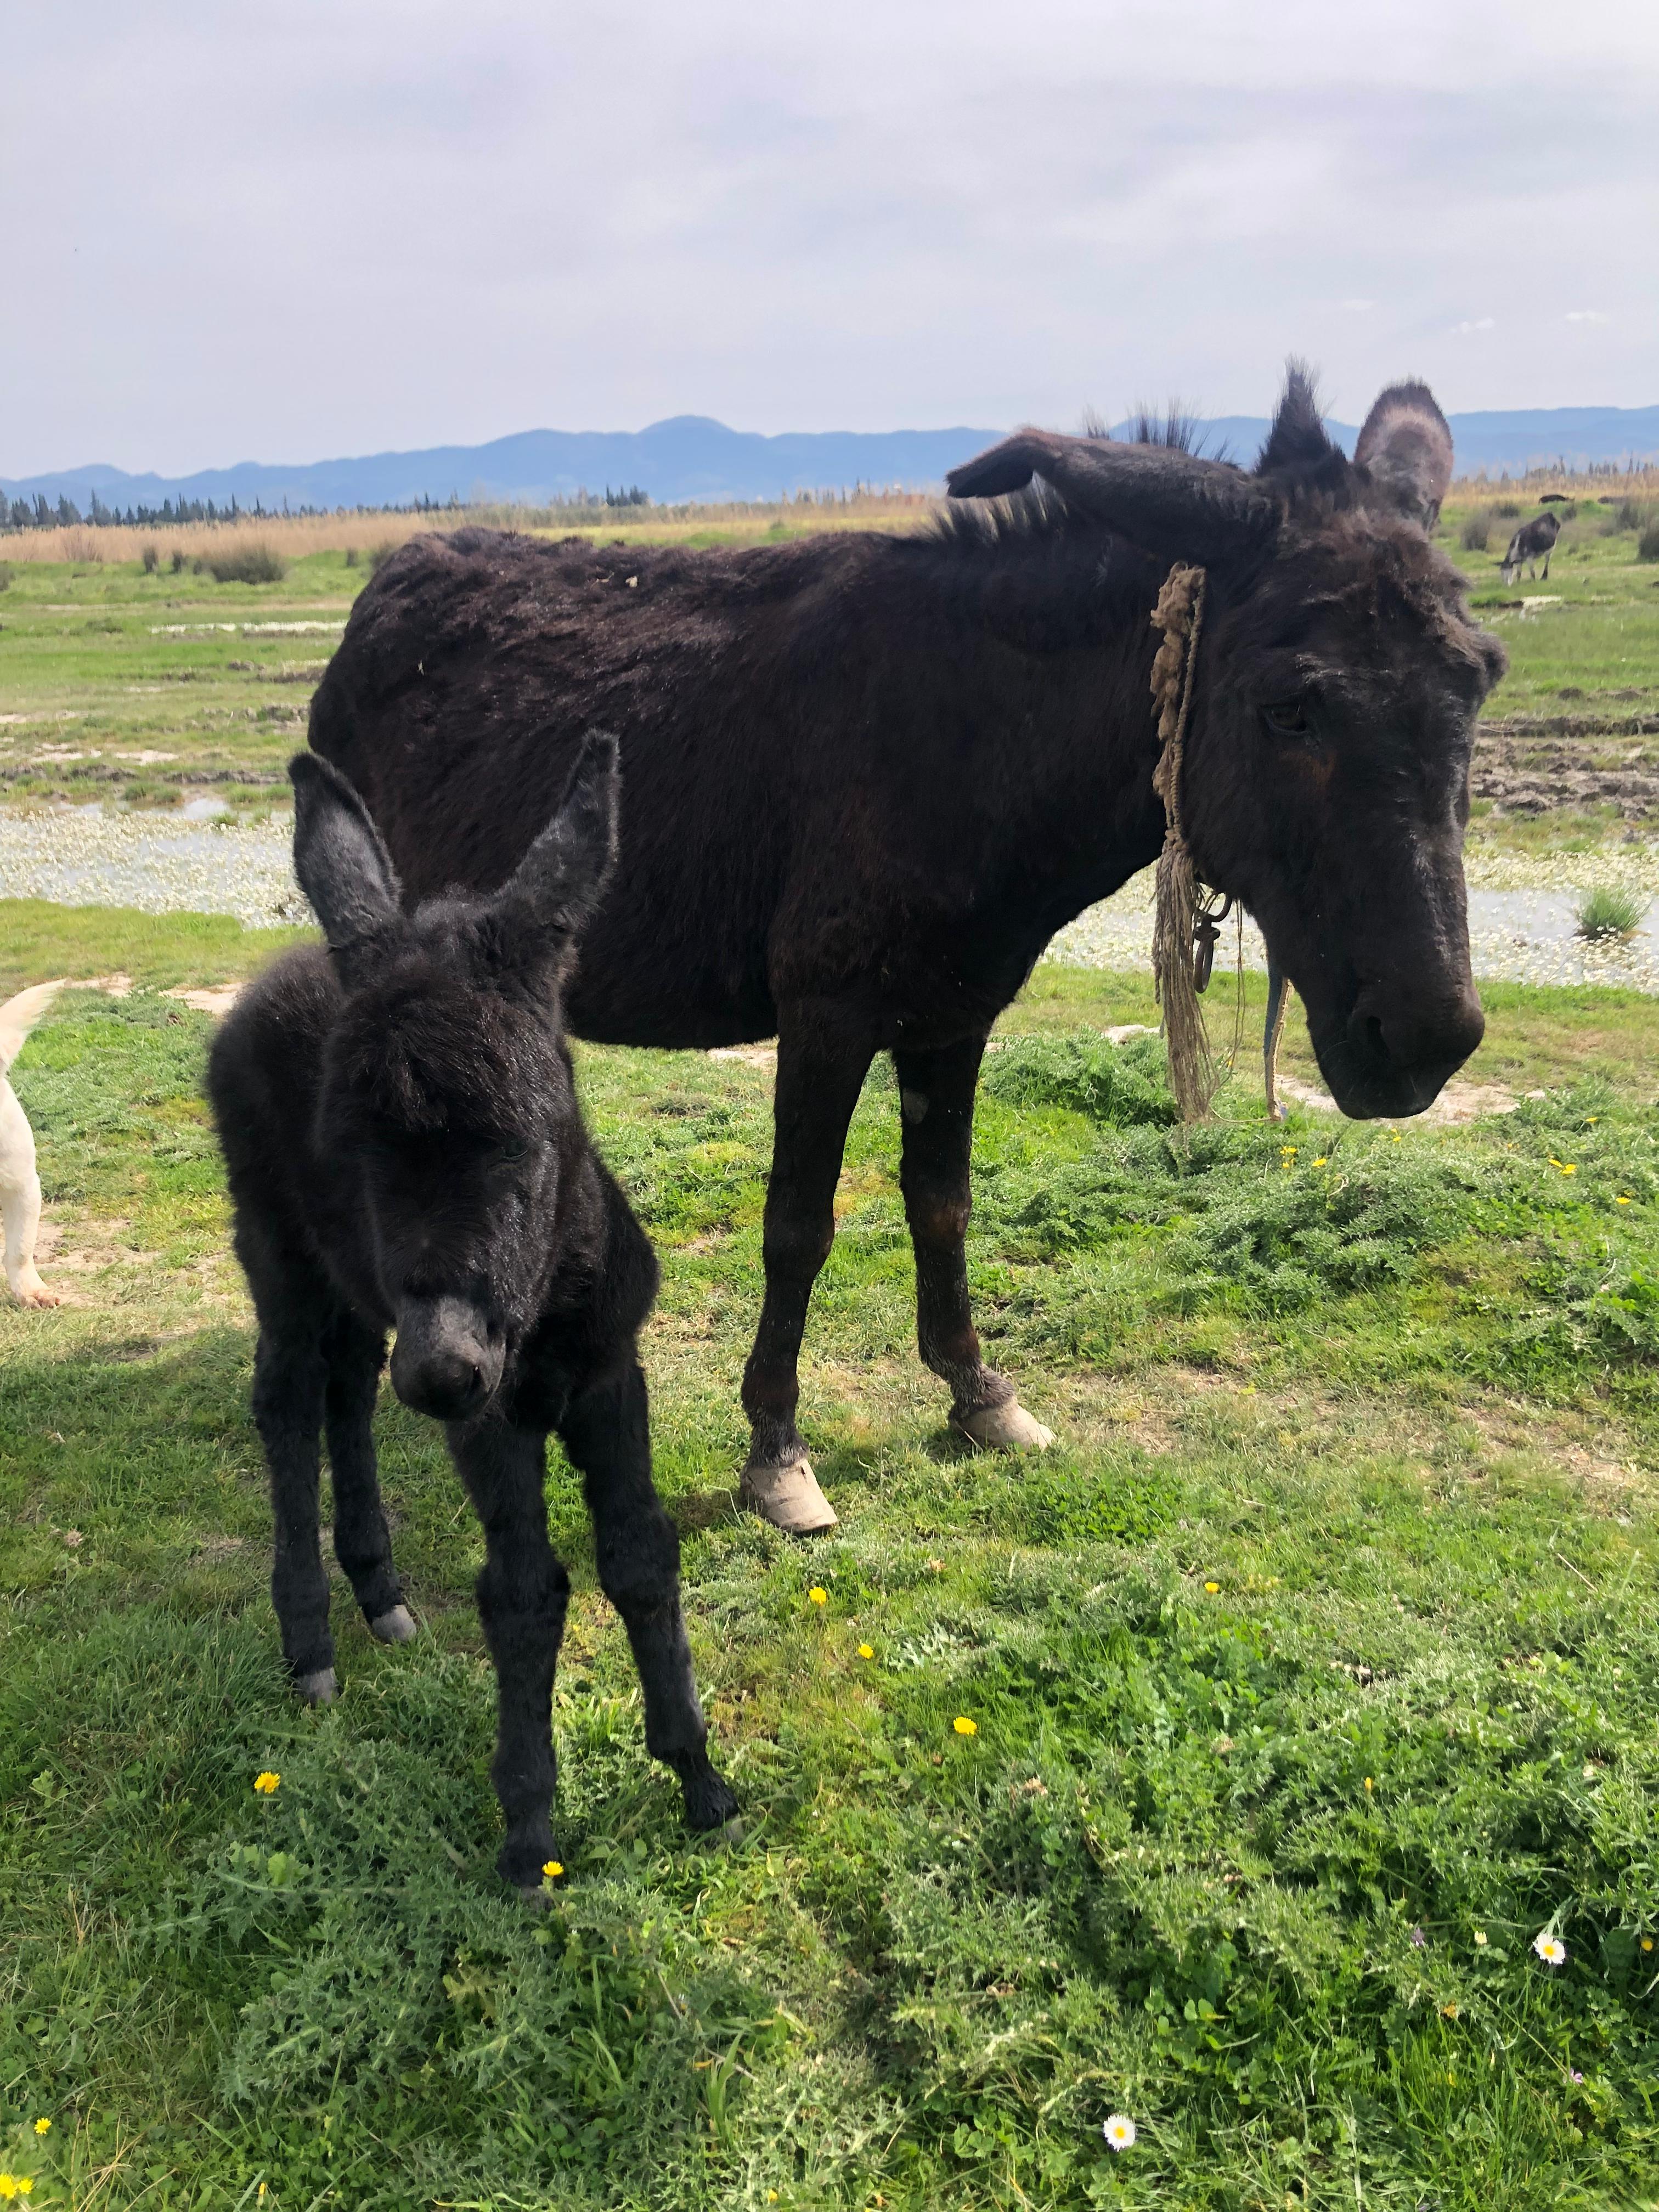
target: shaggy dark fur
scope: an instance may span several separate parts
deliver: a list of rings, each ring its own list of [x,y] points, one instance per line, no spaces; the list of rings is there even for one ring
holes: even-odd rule
[[[405,1403],[446,1422],[448,1446],[487,1534],[478,1606],[499,1680],[500,1723],[494,1777],[508,1829],[499,1862],[506,1879],[532,1890],[552,1853],[550,1698],[569,1583],[548,1540],[543,1489],[546,1433],[554,1430],[584,1479],[602,1583],[626,1623],[643,1687],[647,1746],[679,1773],[692,1825],[718,1826],[736,1803],[710,1765],[680,1606],[678,1537],[652,1486],[646,1392],[635,1340],[656,1291],[656,1263],[624,1198],[589,1146],[574,1096],[560,996],[574,936],[601,893],[615,849],[615,740],[585,748],[566,804],[493,899],[448,897],[403,914],[397,875],[370,819],[347,781],[312,755],[296,759],[295,869],[324,925],[330,949],[295,951],[251,987],[216,1038],[208,1079],[235,1207],[235,1239],[259,1316],[253,1410],[269,1462],[276,1530],[272,1590],[289,1669],[313,1702],[335,1694],[328,1585],[319,1550],[319,1430],[326,1432],[334,1493],[336,1553],[373,1632],[392,1642],[415,1632],[399,1590],[378,1490],[371,1419],[388,1328],[398,1329],[391,1379]]]
[[[1395,386],[1371,410],[1353,463],[1326,438],[1310,380],[1296,369],[1254,471],[1166,447],[1023,432],[954,475],[953,495],[983,501],[923,536],[830,535],[766,549],[696,553],[538,542],[476,530],[411,541],[363,592],[312,707],[311,744],[356,781],[413,894],[502,881],[558,789],[590,711],[619,729],[628,774],[617,872],[588,932],[568,1013],[579,1033],[617,1042],[692,1048],[779,1036],[775,1152],[766,1215],[766,1303],[744,1391],[763,1461],[797,1450],[795,1358],[811,1283],[828,1251],[844,1132],[872,1054],[892,1052],[905,1103],[902,1181],[917,1258],[920,1346],[964,1411],[1006,1401],[1009,1385],[983,1365],[969,1310],[963,1256],[973,1099],[985,1036],[1055,931],[1157,856],[1164,835],[1150,699],[1151,606],[1172,559],[1207,563],[1211,586],[1182,794],[1188,835],[1204,878],[1248,905],[1302,996],[1322,1070],[1345,1110],[1361,1116],[1420,1111],[1479,1041],[1483,1024],[1469,969],[1461,849],[1474,719],[1504,658],[1468,616],[1461,579],[1425,535],[1450,473],[1444,420],[1422,386]]]

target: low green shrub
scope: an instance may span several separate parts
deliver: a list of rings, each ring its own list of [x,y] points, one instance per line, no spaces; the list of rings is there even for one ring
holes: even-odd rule
[[[156,573],[160,560],[159,549],[153,544],[149,544],[143,548],[141,556],[143,571],[146,575]]]
[[[270,546],[257,543],[207,556],[205,565],[216,581],[259,585],[282,581],[288,573],[287,563]]]
[[[1638,542],[1637,556],[1639,561],[1645,562],[1659,561],[1659,515],[1649,521],[1642,531]]]
[[[1178,1118],[1169,1085],[1163,1041],[1155,1036],[1130,1038],[1119,1045],[1083,1032],[1060,1036],[1027,1036],[1012,1039],[1002,1048],[988,1055],[981,1086],[989,1095],[1017,1106],[1060,1106],[1115,1127],[1168,1127]]]
[[[1480,509],[1472,513],[1464,521],[1461,535],[1461,544],[1464,550],[1484,552],[1487,550],[1491,536],[1492,519],[1490,510]]]
[[[1578,904],[1577,933],[1589,941],[1627,940],[1638,929],[1648,911],[1649,902],[1639,894],[1624,886],[1603,886],[1592,889]]]

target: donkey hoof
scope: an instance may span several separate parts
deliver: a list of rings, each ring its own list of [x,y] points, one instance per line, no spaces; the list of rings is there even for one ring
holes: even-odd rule
[[[1036,1420],[1012,1398],[1000,1405],[979,1408],[964,1413],[953,1410],[950,1422],[957,1431],[981,1449],[1010,1451],[1046,1450],[1054,1443],[1054,1432]]]
[[[705,1832],[726,1827],[734,1822],[738,1808],[736,1795],[702,1753],[675,1754],[670,1761],[681,1779],[687,1825],[696,1832]]]
[[[742,1504],[778,1528],[796,1536],[822,1533],[837,1525],[838,1516],[820,1489],[805,1450],[784,1464],[759,1462],[752,1458],[742,1473],[739,1493]]]
[[[327,1705],[334,1701],[338,1692],[335,1668],[329,1667],[298,1677],[297,1687],[301,1698],[310,1705]]]
[[[414,1638],[416,1633],[416,1624],[406,1607],[400,1603],[368,1622],[370,1632],[375,1638],[385,1644],[404,1644]]]

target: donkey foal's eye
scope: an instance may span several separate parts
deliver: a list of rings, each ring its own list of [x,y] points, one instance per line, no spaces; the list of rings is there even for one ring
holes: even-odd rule
[[[514,1140],[503,1143],[497,1147],[495,1156],[498,1161],[507,1164],[523,1159],[529,1149],[527,1142],[523,1140]]]

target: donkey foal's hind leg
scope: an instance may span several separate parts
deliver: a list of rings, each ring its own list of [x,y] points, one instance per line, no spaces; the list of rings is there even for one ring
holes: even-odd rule
[[[919,1348],[924,1362],[952,1387],[951,1425],[981,1447],[1011,1449],[1047,1449],[1054,1434],[1019,1406],[1012,1382],[984,1364],[971,1314],[965,1261],[965,1239],[971,1210],[970,1163],[975,1097],[985,1041],[981,1036],[934,1051],[894,1051],[902,1119],[901,1182],[915,1256]]]
[[[390,1538],[380,1493],[372,1424],[380,1374],[385,1359],[385,1339],[343,1311],[331,1329],[326,1344],[328,1375],[325,1407],[325,1429],[334,1494],[334,1548],[372,1633],[383,1643],[404,1643],[416,1634],[415,1622],[405,1607],[392,1562]]]
[[[326,1375],[319,1329],[295,1321],[261,1328],[256,1358],[252,1410],[268,1462],[274,1516],[274,1559],[271,1587],[286,1661],[301,1695],[311,1704],[330,1702],[337,1693],[333,1646],[329,1625],[329,1586],[319,1551],[319,1504],[320,1445]]]
[[[449,1447],[484,1528],[488,1557],[476,1584],[479,1613],[498,1680],[498,1737],[491,1774],[507,1824],[507,1835],[496,1862],[502,1877],[530,1896],[539,1892],[543,1867],[555,1854],[550,1818],[556,1771],[550,1729],[552,1687],[568,1600],[569,1577],[549,1544],[544,1492],[544,1438],[539,1432],[514,1428],[488,1413],[477,1423],[449,1426]]]
[[[688,1824],[698,1831],[720,1826],[737,1812],[737,1799],[707,1758],[707,1724],[697,1693],[681,1604],[678,1534],[657,1496],[651,1476],[647,1388],[638,1364],[630,1358],[627,1370],[575,1395],[559,1428],[568,1456],[580,1470],[594,1528],[598,1570],[602,1586],[623,1620],[642,1686],[647,1749],[675,1770],[681,1782]]]

